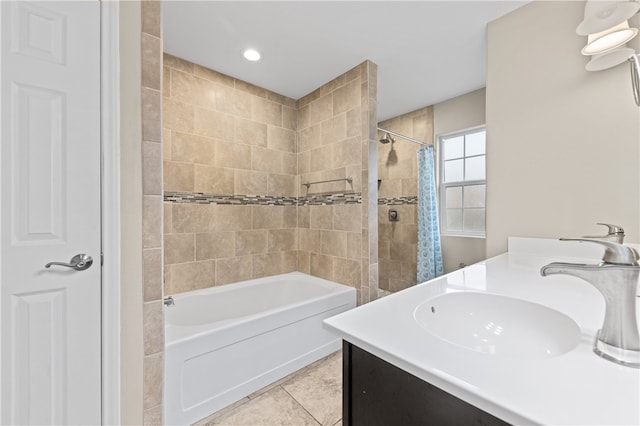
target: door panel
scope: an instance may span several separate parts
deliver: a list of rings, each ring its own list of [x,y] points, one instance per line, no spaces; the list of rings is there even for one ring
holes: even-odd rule
[[[66,291],[59,289],[52,291],[13,296],[12,316],[14,320],[13,340],[15,358],[14,371],[14,394],[17,401],[28,401],[29,403],[17,403],[16,408],[15,419],[28,419],[29,424],[66,424],[61,398],[64,394],[64,374],[66,363],[63,346],[66,319],[65,301]]]
[[[0,151],[0,381],[0,424],[99,424],[101,420],[100,179],[100,5],[98,1],[68,2],[47,1],[37,2],[0,2],[0,133],[2,140]],[[67,262],[79,252],[93,256],[94,264],[84,272],[60,266],[44,267],[49,261]]]
[[[66,166],[63,154],[66,150],[66,144],[62,136],[66,116],[64,94],[50,90],[14,83],[12,89],[12,101],[11,110],[14,114],[15,137],[11,139],[13,156],[12,163],[16,166],[12,180],[12,192],[14,198],[12,221],[14,245],[34,245],[50,243],[62,244],[66,238],[65,192],[63,186]]]

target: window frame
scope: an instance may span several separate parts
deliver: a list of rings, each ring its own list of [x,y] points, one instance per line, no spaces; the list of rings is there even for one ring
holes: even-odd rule
[[[486,145],[486,125],[481,125],[470,128],[440,135],[437,136],[438,150],[438,178],[439,200],[440,204],[439,208],[440,228],[441,235],[452,236],[467,237],[486,238],[486,158],[487,154]],[[465,159],[483,156],[485,157],[485,179],[449,182],[445,183],[444,175],[445,171],[444,146],[445,140],[455,138],[461,136],[465,136],[485,131],[485,147],[484,154],[466,156],[466,143],[463,143],[463,155],[460,159]],[[484,208],[485,214],[485,222],[482,232],[473,232],[461,230],[447,230],[447,223],[446,192],[447,188],[461,187],[464,194],[464,187],[476,186],[474,185],[485,185],[485,204]],[[464,195],[463,196],[461,211],[464,219]],[[467,210],[472,210],[468,207]]]

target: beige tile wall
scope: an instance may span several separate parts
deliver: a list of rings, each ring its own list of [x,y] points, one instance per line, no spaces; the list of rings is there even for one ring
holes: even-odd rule
[[[370,135],[375,135],[375,119],[372,132],[371,119],[376,113],[376,65],[367,61],[343,74],[298,101],[298,169],[301,183],[352,177],[352,182],[338,182],[313,185],[309,188],[300,185],[300,196],[342,193],[362,193],[362,203],[355,204],[316,205],[300,206],[298,210],[299,245],[298,267],[300,271],[352,286],[358,290],[358,303],[365,303],[377,297],[377,252],[370,260],[370,238],[374,238],[377,246],[377,232],[370,234],[368,221],[370,208],[368,195],[370,150]],[[369,273],[374,267],[374,274]]]
[[[366,61],[296,102],[290,99],[175,57],[165,54],[163,89],[164,119],[164,191],[216,194],[294,197],[348,192],[362,195],[362,203],[318,206],[279,206],[164,203],[164,264],[165,292],[169,294],[298,270],[357,287],[360,302],[364,303],[377,296],[377,227],[371,232],[369,210],[377,212],[377,197],[372,202],[369,193],[370,173],[378,174],[368,166],[373,154],[373,164],[377,164],[375,136],[376,65]],[[354,181],[314,185],[307,191],[304,182],[344,178],[350,175]]]
[[[294,100],[175,57],[165,54],[163,87],[164,127],[163,153],[164,163],[164,190],[168,192],[191,192],[213,194],[295,197],[298,189],[296,132],[297,114]],[[295,271],[297,267],[297,214],[295,206],[184,204],[164,202],[165,293],[171,294],[244,280]]]
[[[363,256],[363,284],[361,302],[365,303],[378,297],[379,283],[378,232],[377,210],[378,206],[378,195],[377,191],[378,169],[376,165],[378,160],[377,115],[377,65],[367,60],[366,64],[367,76],[366,81],[363,81],[362,100],[362,136],[363,140],[362,149],[363,203],[366,207],[363,211],[363,218],[362,239],[365,244]]]
[[[162,93],[162,50],[160,8],[160,1],[143,1],[141,5],[142,21],[141,50],[142,124],[142,140],[143,228],[143,322],[144,338],[143,399],[143,422],[147,425],[162,424],[162,401],[164,345],[164,327],[162,305],[163,290],[162,285],[163,252],[162,239],[162,201],[163,197],[162,178],[162,109],[161,105]]]
[[[382,205],[378,206],[379,256],[379,285],[381,289],[395,292],[416,284],[417,234],[417,204],[405,204],[403,205]],[[394,144],[379,144],[378,170],[380,182],[378,196],[382,198],[413,197],[417,196],[417,152],[419,145],[397,138]],[[380,127],[429,143],[433,143],[433,107],[427,107],[378,123]],[[387,212],[391,209],[397,210],[401,219],[397,222],[389,221]],[[378,136],[382,137],[383,133],[379,131]]]

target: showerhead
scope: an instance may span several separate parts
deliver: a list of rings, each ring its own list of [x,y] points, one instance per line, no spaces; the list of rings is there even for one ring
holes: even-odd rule
[[[389,133],[385,133],[383,137],[378,141],[383,144],[394,143],[395,141],[395,140]]]

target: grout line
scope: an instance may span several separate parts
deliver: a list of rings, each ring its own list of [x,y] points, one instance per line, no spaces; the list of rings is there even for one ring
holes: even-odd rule
[[[295,403],[299,406],[306,412],[315,420],[318,425],[322,426],[322,425],[321,421],[314,417],[312,413],[299,401],[291,394],[283,387],[285,386],[280,385],[280,386],[284,392],[292,398]]]

